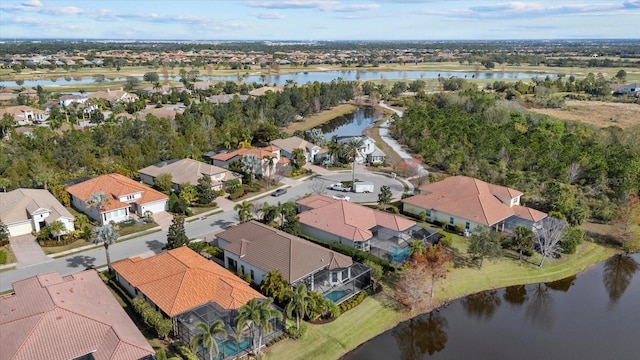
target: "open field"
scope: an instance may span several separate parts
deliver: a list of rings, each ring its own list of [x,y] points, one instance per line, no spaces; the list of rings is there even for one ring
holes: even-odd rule
[[[529,109],[532,111],[544,114],[564,120],[577,121],[599,127],[619,126],[624,129],[636,125],[640,125],[640,105],[629,103],[620,103],[593,101],[587,101],[567,100],[563,109]]]
[[[332,360],[337,359],[364,342],[393,327],[401,321],[409,319],[411,315],[404,309],[397,309],[391,297],[391,293],[386,286],[385,291],[373,297],[367,297],[363,303],[331,323],[323,325],[308,325],[308,331],[301,340],[285,340],[268,349],[267,359],[301,359]],[[430,303],[435,305],[481,291],[519,284],[555,281],[575,274],[595,263],[603,260],[613,255],[616,251],[587,241],[580,245],[576,254],[548,261],[540,268],[530,262],[522,261],[506,256],[496,261],[486,261],[481,269],[473,267],[461,267],[452,269],[444,283],[437,287],[435,299]],[[467,246],[467,239],[454,236],[453,247],[462,252]],[[428,312],[433,306],[423,309]],[[536,258],[529,260],[535,262]]]
[[[289,123],[291,124],[282,130],[288,134],[292,134],[298,130],[302,130],[302,131],[311,129],[323,124],[337,117],[351,113],[356,110],[356,106],[349,104],[341,104],[332,108],[304,118],[300,121]]]

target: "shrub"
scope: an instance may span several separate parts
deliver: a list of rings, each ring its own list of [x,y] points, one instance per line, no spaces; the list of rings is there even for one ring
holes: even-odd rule
[[[148,326],[153,327],[159,338],[165,338],[170,331],[172,327],[172,321],[169,319],[165,319],[163,315],[159,312],[152,308],[150,304],[140,297],[137,297],[133,299],[132,298],[131,302],[133,309],[139,314],[142,319]]]
[[[189,248],[195,252],[200,253],[204,251],[208,246],[208,244],[204,241],[201,241],[197,242],[190,242],[188,245]]]
[[[464,233],[465,229],[462,225],[458,224],[457,223],[454,227],[454,231],[455,231],[459,234],[460,234]]]
[[[200,360],[200,358],[193,353],[191,349],[187,346],[181,343],[175,343],[174,345],[179,352],[183,359],[188,360]]]
[[[239,187],[236,189],[231,193],[230,193],[229,197],[231,200],[235,200],[241,197],[245,194],[244,188],[243,187]]]
[[[433,222],[434,225],[439,227],[443,227],[443,222],[441,221],[436,220],[434,221]]]
[[[444,247],[448,248],[451,248],[452,244],[452,241],[451,236],[445,233],[441,233],[441,238],[440,236],[439,243],[441,243]]]
[[[212,256],[220,259],[224,259],[224,254],[223,250],[216,246],[210,246],[206,248],[205,249],[204,251],[208,254]]]
[[[298,330],[295,325],[293,325],[289,326],[286,330],[287,335],[291,338],[294,339],[300,339],[305,334],[307,330],[307,326],[305,323],[301,322],[300,324],[300,328]]]
[[[7,263],[8,255],[6,251],[4,250],[0,250],[0,264],[4,265],[5,264]]]
[[[425,222],[427,218],[426,213],[426,211],[425,213],[424,211],[419,213],[418,218],[421,220],[419,221]]]
[[[562,250],[562,253],[569,254],[575,254],[577,247],[582,241],[584,234],[582,229],[574,227],[568,227],[565,231],[560,242],[560,246]]]

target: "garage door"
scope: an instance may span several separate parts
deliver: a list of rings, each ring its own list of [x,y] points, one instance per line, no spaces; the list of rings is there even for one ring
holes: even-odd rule
[[[155,214],[155,213],[162,212],[167,210],[167,200],[159,202],[145,204],[141,206],[141,211],[143,212],[139,215],[143,215],[146,211],[150,211]]]
[[[31,223],[29,222],[25,222],[27,223],[22,223],[11,225],[8,226],[10,236],[17,236],[31,233],[32,229]]]

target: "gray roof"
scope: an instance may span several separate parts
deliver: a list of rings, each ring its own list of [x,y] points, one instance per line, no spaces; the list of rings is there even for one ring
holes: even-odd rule
[[[74,217],[53,195],[46,190],[40,189],[30,189],[20,188],[7,193],[0,194],[0,219],[6,224],[10,224],[25,221],[30,219],[32,214],[39,213],[45,209],[51,213],[47,219],[48,222],[54,221],[62,217],[74,220]]]
[[[289,283],[293,283],[321,269],[326,268],[333,269],[350,267],[353,263],[351,258],[295,236],[255,221],[250,221],[238,225],[215,235],[220,239],[230,242],[222,247],[226,251],[230,252],[240,257],[242,261],[266,272],[274,270],[278,270]]]
[[[231,179],[235,178],[232,172],[226,169],[191,159],[181,159],[163,162],[138,170],[139,173],[151,176],[155,178],[159,175],[164,173],[171,174],[172,178],[172,182],[178,184],[189,183],[196,186],[198,179],[204,175],[211,176],[222,173],[225,173],[225,181]]]

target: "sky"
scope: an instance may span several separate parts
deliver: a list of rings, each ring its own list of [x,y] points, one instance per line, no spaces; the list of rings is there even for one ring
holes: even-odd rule
[[[640,39],[640,0],[539,0],[504,1],[482,0],[478,1],[450,0],[172,0],[0,0],[0,39],[39,38],[56,39],[189,40],[295,40],[300,41],[365,40],[484,40],[517,39],[594,39],[605,38]]]

